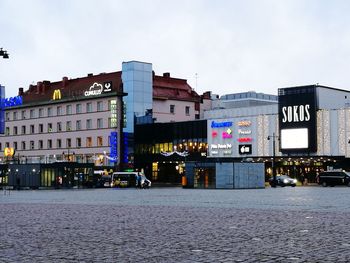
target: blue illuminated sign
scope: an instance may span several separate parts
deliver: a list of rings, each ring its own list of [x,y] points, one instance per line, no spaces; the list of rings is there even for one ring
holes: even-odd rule
[[[14,97],[6,98],[2,99],[2,104],[4,108],[7,108],[21,105],[23,104],[23,100],[22,96],[18,96]]]
[[[110,161],[113,162],[117,162],[117,132],[111,132],[110,137]]]
[[[4,134],[5,130],[5,122],[4,117],[5,113],[4,111],[4,107],[3,103],[0,103],[0,134]],[[0,85],[0,102],[2,102],[4,97],[5,97],[5,87]]]
[[[231,122],[218,122],[212,121],[211,126],[211,128],[218,128],[227,127],[231,127],[233,123]]]
[[[127,164],[128,162],[128,133],[124,133],[124,146],[123,159],[123,163]]]

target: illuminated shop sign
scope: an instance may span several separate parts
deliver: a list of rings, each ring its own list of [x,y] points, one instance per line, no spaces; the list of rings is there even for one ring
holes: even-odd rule
[[[310,114],[309,109],[310,111],[310,105],[308,104],[304,105],[300,105],[288,106],[282,107],[282,121],[283,123],[290,122],[288,123],[295,122],[304,122],[310,121]]]
[[[240,137],[242,138],[238,138],[237,141],[240,142],[251,142],[253,139],[250,137]]]
[[[317,152],[317,141],[316,118],[317,103],[316,102],[316,86],[304,86],[302,87],[279,89],[279,120],[281,151],[285,153],[292,152]]]
[[[238,124],[239,127],[248,127],[252,125],[250,124],[252,124],[250,120],[241,120],[243,121],[239,121]]]
[[[123,128],[126,128],[127,126],[127,113],[126,115],[127,108],[126,103],[123,102]]]
[[[15,152],[14,148],[6,147],[4,150],[4,156],[7,157],[11,157],[13,156]]]
[[[211,128],[219,128],[226,127],[230,127],[232,126],[232,122],[218,122],[212,121],[211,124]]]
[[[111,132],[110,135],[110,162],[117,162],[117,132]]]
[[[252,145],[250,144],[245,144],[243,145],[239,145],[238,148],[239,154],[243,155],[244,154],[252,154]]]
[[[53,95],[53,100],[60,100],[61,98],[61,91],[59,89],[55,89],[57,90],[54,90]]]
[[[103,84],[101,84],[96,82],[91,86],[90,86],[89,90],[85,91],[84,94],[86,96],[90,96],[101,95],[102,93],[106,93],[111,91],[112,89],[112,82],[106,82]]]
[[[230,149],[232,148],[232,144],[211,144],[211,149]]]
[[[3,107],[7,108],[12,107],[18,106],[23,104],[23,100],[22,96],[15,96],[17,97],[12,97],[3,99],[2,102]]]
[[[249,135],[253,132],[250,130],[246,130],[238,129],[238,134],[241,135]]]
[[[232,138],[232,131],[229,127],[227,130],[222,133],[222,138],[224,139],[228,139]]]
[[[117,127],[117,101],[115,100],[111,100],[110,104],[111,114],[111,128],[113,128]]]

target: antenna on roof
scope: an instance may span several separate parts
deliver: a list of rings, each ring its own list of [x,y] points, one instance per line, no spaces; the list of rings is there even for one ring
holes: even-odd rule
[[[198,79],[198,73],[195,73],[195,80],[196,78],[195,87],[197,91]]]

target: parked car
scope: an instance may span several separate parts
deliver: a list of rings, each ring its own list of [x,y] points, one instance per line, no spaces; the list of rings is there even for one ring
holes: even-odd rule
[[[343,171],[324,171],[326,172],[321,172],[317,177],[318,184],[319,184],[325,187],[327,186],[344,185],[350,186],[350,173]]]
[[[272,186],[282,186],[282,187],[286,186],[290,186],[295,187],[297,183],[297,180],[290,177],[286,175],[279,175],[277,176],[276,177],[276,183],[274,183],[274,177],[270,178],[269,183]]]
[[[151,186],[151,181],[148,179],[146,177],[142,172],[114,172],[112,175],[112,180],[111,187],[131,187],[146,188],[150,188]],[[138,185],[138,176],[140,176],[140,185]]]

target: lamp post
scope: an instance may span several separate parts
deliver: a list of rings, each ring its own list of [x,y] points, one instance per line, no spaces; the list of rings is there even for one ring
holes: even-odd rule
[[[9,57],[9,55],[6,50],[3,50],[3,48],[0,48],[0,57],[1,55],[4,59],[8,59]]]
[[[267,138],[268,140],[272,139],[273,145],[273,150],[272,167],[272,172],[273,180],[272,187],[276,187],[276,179],[275,162],[275,141],[277,137],[278,139],[278,136],[273,133],[273,135],[269,135]]]

